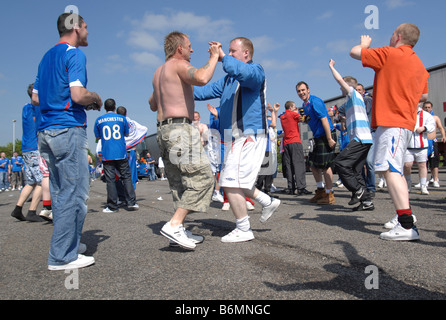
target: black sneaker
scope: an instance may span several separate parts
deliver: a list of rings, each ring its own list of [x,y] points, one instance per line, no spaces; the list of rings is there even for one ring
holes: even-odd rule
[[[352,194],[351,200],[350,200],[348,204],[351,205],[353,205],[359,203],[364,197],[366,193],[364,189],[362,188],[359,189],[359,190]]]
[[[297,196],[304,195],[309,195],[313,193],[305,188],[302,189],[298,189],[297,192],[296,196],[297,194]]]
[[[368,204],[364,203],[362,203],[357,207],[353,208],[353,211],[373,211],[375,208],[373,203]]]

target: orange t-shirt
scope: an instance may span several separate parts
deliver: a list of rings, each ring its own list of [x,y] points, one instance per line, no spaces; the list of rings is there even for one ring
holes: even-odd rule
[[[428,93],[428,82],[429,74],[411,46],[404,45],[397,48],[391,47],[385,47],[374,49],[362,49],[361,56],[363,66],[372,68],[375,72],[375,76],[373,92],[372,128],[383,127],[396,127],[405,128],[413,131],[416,125],[417,113],[417,106],[423,93]]]

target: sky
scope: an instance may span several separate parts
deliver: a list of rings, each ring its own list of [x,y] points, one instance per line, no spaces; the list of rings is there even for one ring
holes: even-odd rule
[[[15,138],[21,140],[22,130],[21,112],[23,107],[30,100],[26,92],[29,84],[35,81],[38,66],[43,55],[59,41],[56,25],[57,17],[69,8],[75,7],[89,26],[88,47],[81,47],[87,57],[88,89],[98,93],[104,102],[107,98],[114,98],[118,106],[126,106],[130,118],[149,128],[148,134],[156,133],[156,114],[149,109],[148,99],[152,93],[152,79],[156,68],[164,62],[163,38],[171,31],[178,30],[189,35],[193,50],[191,64],[199,69],[209,60],[208,41],[220,41],[226,53],[231,39],[241,35],[251,39],[255,50],[253,60],[264,67],[267,79],[267,99],[270,104],[278,103],[283,107],[288,99],[302,104],[295,91],[296,82],[305,81],[309,84],[312,94],[326,100],[340,95],[340,90],[328,67],[329,60],[334,58],[338,71],[344,76],[354,76],[366,87],[373,84],[374,72],[349,56],[350,49],[359,43],[361,34],[369,34],[372,38],[372,47],[387,46],[394,29],[403,22],[415,23],[421,29],[421,36],[415,50],[427,68],[446,63],[446,43],[444,39],[446,2],[441,0],[353,0],[332,1],[324,0],[303,1],[299,0],[241,1],[227,0],[223,2],[206,0],[172,1],[130,0],[126,1],[104,0],[77,1],[45,0],[19,0],[9,2],[2,1],[0,12],[0,44],[0,146],[5,146]],[[89,111],[87,126],[90,150],[94,152],[96,146],[93,129],[95,119],[106,112]],[[205,102],[196,102],[196,110],[200,112],[204,123],[210,122]],[[225,75],[220,62],[211,81],[215,81]],[[218,105],[218,100],[211,100],[211,104]]]

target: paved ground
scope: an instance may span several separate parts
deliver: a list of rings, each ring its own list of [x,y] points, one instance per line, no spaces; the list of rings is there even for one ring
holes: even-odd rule
[[[18,192],[0,192],[0,300],[30,299],[85,300],[91,299],[205,300],[396,300],[416,299],[444,300],[446,296],[446,172],[440,175],[443,187],[431,190],[430,196],[423,196],[417,191],[411,193],[412,208],[417,217],[421,240],[416,242],[390,242],[379,239],[379,234],[384,231],[383,224],[395,215],[387,191],[376,192],[375,211],[363,213],[352,212],[347,203],[351,195],[344,189],[336,189],[336,204],[327,207],[308,203],[309,196],[298,196],[279,195],[282,203],[277,213],[265,224],[259,222],[260,206],[250,213],[252,226],[256,239],[248,243],[224,244],[219,239],[235,227],[232,212],[220,211],[221,204],[213,202],[208,213],[194,213],[188,216],[186,227],[194,232],[205,236],[205,242],[192,251],[169,247],[168,242],[160,233],[161,226],[172,216],[172,202],[166,181],[140,181],[136,190],[140,211],[132,212],[121,209],[119,213],[108,214],[102,213],[105,199],[105,184],[98,180],[92,182],[88,214],[85,224],[82,240],[88,247],[86,254],[95,256],[95,265],[73,272],[47,271],[47,256],[53,224],[20,222],[9,216],[18,198]],[[315,190],[314,178],[307,174],[308,190]],[[285,187],[285,180],[276,177],[274,184],[279,187]]]

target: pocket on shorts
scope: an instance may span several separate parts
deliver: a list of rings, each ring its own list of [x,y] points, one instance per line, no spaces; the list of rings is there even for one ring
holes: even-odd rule
[[[207,190],[213,186],[213,180],[212,173],[211,169],[209,165],[197,164],[180,164],[179,168],[182,174],[182,179],[183,185],[190,189],[196,190],[198,191],[203,190]]]

